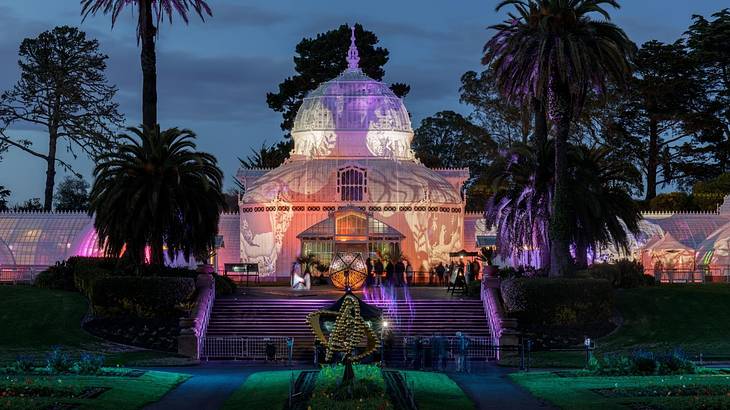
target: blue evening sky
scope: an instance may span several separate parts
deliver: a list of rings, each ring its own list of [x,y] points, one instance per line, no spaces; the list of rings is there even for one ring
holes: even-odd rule
[[[271,143],[281,139],[280,114],[269,109],[265,101],[265,92],[275,90],[279,82],[293,73],[293,49],[300,40],[347,23],[358,22],[378,35],[381,45],[390,50],[390,61],[385,67],[387,82],[405,82],[412,86],[406,101],[415,128],[423,118],[441,110],[467,111],[458,101],[459,78],[466,70],[479,70],[482,46],[490,35],[486,27],[503,19],[506,13],[494,13],[496,0],[380,0],[358,1],[326,0],[208,0],[215,15],[204,24],[194,17],[187,28],[179,19],[171,25],[163,25],[158,43],[159,110],[162,127],[188,127],[198,134],[199,148],[215,155],[226,175],[226,188],[231,186],[230,176],[235,174],[239,157],[244,157],[264,142]],[[113,30],[108,16],[91,17],[81,24],[78,0],[0,0],[0,91],[10,88],[18,79],[17,48],[22,39],[60,25],[76,25],[100,40],[103,52],[109,55],[108,80],[119,87],[118,100],[129,125],[139,124],[141,76],[135,34],[135,18],[131,10],[124,13]],[[719,0],[622,0],[623,9],[612,12],[614,19],[639,44],[652,39],[673,42],[687,29],[693,14],[709,15],[730,4]],[[12,204],[33,197],[42,197],[45,167],[44,162],[12,148],[0,163],[0,184],[12,190]],[[63,146],[58,149],[89,181],[93,164],[86,158],[73,159]],[[37,147],[45,147],[44,134],[16,126],[15,135],[29,136]],[[64,173],[60,172],[56,180],[61,182]]]

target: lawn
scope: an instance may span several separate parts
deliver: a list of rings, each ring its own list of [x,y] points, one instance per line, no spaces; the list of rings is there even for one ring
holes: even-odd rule
[[[513,380],[537,397],[545,400],[560,408],[568,410],[646,408],[678,409],[697,408],[730,408],[730,376],[726,374],[714,374],[671,376],[590,377],[561,377],[551,372],[534,372],[532,373],[515,373],[510,376]]]
[[[445,374],[439,373],[415,371],[404,371],[403,373],[408,384],[413,386],[415,400],[417,405],[420,410],[441,410],[445,409],[460,410],[474,409],[474,405],[457,384]]]
[[[269,410],[281,410],[287,402],[290,382],[298,377],[300,371],[267,371],[255,373],[248,377],[242,385],[231,396],[224,404],[223,409],[246,409]]]
[[[600,352],[623,351],[640,348],[655,350],[681,348],[692,354],[719,355],[730,358],[730,317],[724,313],[730,311],[730,285],[724,284],[706,285],[664,285],[618,291],[616,297],[616,302],[624,322],[616,332],[598,341],[598,348]]]
[[[662,352],[680,349],[696,360],[701,352],[705,359],[730,360],[730,318],[722,313],[730,310],[730,284],[682,285],[677,284],[619,290],[616,294],[616,306],[623,320],[622,325],[611,334],[596,341],[596,355],[618,352],[627,353],[640,349]],[[567,367],[583,367],[585,363],[585,354],[578,346],[579,352],[532,352],[531,367],[540,368]],[[519,366],[519,358],[504,360],[503,365]]]
[[[52,375],[3,375],[0,379],[0,408],[27,409],[35,409],[49,407],[56,403],[69,405],[74,408],[82,409],[115,410],[138,409],[148,404],[156,402],[166,393],[189,377],[183,374],[149,371],[138,377],[112,376]],[[108,388],[96,398],[74,398],[69,396],[83,393],[88,388]],[[21,398],[18,393],[20,389],[26,389]],[[119,373],[127,370],[110,370]],[[44,393],[33,393],[40,391]]]
[[[73,354],[85,351],[105,354],[108,365],[140,364],[139,362],[170,358],[174,354],[141,349],[137,350],[121,349],[91,335],[81,328],[81,322],[88,309],[88,304],[85,298],[78,293],[37,288],[29,286],[4,286],[0,287],[0,321],[4,329],[0,333],[0,364],[7,364],[15,360],[18,355],[34,355],[41,361],[45,353],[57,344]]]

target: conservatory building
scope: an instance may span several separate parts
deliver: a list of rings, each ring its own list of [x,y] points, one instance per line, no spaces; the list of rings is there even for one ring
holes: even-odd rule
[[[464,247],[464,202],[462,186],[469,176],[467,169],[433,170],[420,163],[411,149],[413,132],[409,115],[401,99],[394,95],[387,85],[367,77],[358,66],[357,51],[353,44],[348,55],[349,67],[338,77],[322,84],[306,97],[296,116],[292,132],[294,148],[289,159],[275,170],[239,170],[238,177],[246,189],[240,201],[240,256],[242,261],[257,263],[261,272],[270,275],[288,273],[293,262],[299,255],[314,255],[326,265],[337,252],[357,252],[370,257],[383,257],[397,253],[408,259],[416,270],[428,270],[435,262],[448,260],[449,254]]]

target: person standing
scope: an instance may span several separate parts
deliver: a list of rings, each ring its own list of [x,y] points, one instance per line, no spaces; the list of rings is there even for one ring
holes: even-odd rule
[[[387,262],[387,265],[385,269],[386,273],[386,278],[385,280],[387,284],[391,286],[396,284],[395,281],[395,274],[396,272],[395,263],[391,260]]]
[[[375,282],[375,286],[380,287],[382,286],[382,277],[384,270],[384,266],[382,260],[378,259],[377,259],[374,264],[373,270],[374,268]]]
[[[472,263],[472,274],[474,275],[474,279],[477,280],[479,279],[479,276],[481,268],[480,263],[476,260],[475,259]]]
[[[395,269],[395,286],[399,287],[403,286],[403,284],[405,281],[405,265],[402,259],[399,259],[395,264],[394,271]]]
[[[446,269],[443,263],[444,262],[439,262],[438,266],[436,268],[437,284],[439,285],[443,285],[444,281],[444,277],[446,272]]]
[[[410,261],[406,260],[406,264],[405,268],[406,278],[407,285],[410,286],[413,284],[414,276],[414,271]]]

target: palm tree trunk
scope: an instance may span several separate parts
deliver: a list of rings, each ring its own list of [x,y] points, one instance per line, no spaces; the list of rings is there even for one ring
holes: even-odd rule
[[[582,242],[577,242],[575,245],[575,264],[578,269],[586,269],[588,266],[588,261],[587,254],[588,248],[586,244]]]
[[[546,113],[544,103],[539,99],[533,98],[532,102],[534,119],[534,132],[533,139],[536,147],[542,147],[547,141],[548,134]]]
[[[570,209],[569,188],[566,184],[567,180],[567,161],[568,139],[570,132],[570,126],[572,107],[567,86],[557,86],[552,89],[552,98],[550,110],[551,119],[555,130],[555,154],[554,187],[553,201],[550,222],[551,258],[550,276],[560,277],[566,275],[571,270],[571,258],[569,250],[569,221]]]
[[[143,125],[149,129],[153,129],[157,123],[156,57],[155,44],[156,29],[154,25],[152,5],[152,0],[139,1],[139,25],[141,32],[142,49],[141,52],[141,64],[143,76],[142,105],[142,109]]]

